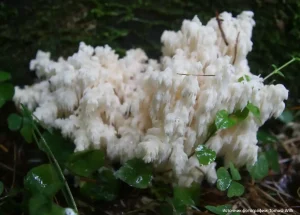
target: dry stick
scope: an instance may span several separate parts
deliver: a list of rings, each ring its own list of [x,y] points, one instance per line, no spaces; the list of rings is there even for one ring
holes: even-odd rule
[[[240,32],[239,31],[236,39],[236,40],[234,52],[234,58],[232,64],[233,66],[235,64],[237,53],[237,44],[238,46]]]
[[[225,34],[223,30],[221,21],[223,21],[219,18],[219,14],[217,10],[216,12],[216,18],[221,34],[223,39],[226,45],[227,46],[228,46],[228,42],[226,38]]]
[[[214,75],[204,75],[190,74],[178,73],[176,74],[181,75],[194,76],[216,76]]]

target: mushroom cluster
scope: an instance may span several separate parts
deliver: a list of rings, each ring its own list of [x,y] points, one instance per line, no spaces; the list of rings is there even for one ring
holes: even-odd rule
[[[193,153],[197,145],[202,144],[215,151],[219,157],[223,157],[226,165],[232,162],[237,166],[256,163],[258,149],[256,135],[259,127],[272,116],[278,117],[286,107],[283,101],[287,99],[288,92],[283,85],[264,85],[262,77],[251,74],[246,57],[252,48],[251,36],[254,23],[252,12],[246,11],[234,18],[230,13],[224,12],[213,18],[204,26],[196,16],[191,20],[184,20],[179,31],[165,31],[161,36],[163,54],[159,60],[149,59],[142,49],[128,50],[122,59],[108,45],[94,48],[81,42],[78,52],[66,59],[60,58],[56,61],[50,60],[50,53],[38,51],[35,59],[30,62],[30,69],[35,71],[40,82],[33,85],[15,89],[14,101],[17,105],[25,104],[44,125],[61,130],[63,135],[74,140],[77,152],[91,148],[105,150],[108,158],[112,161],[124,162],[133,158],[141,158],[147,163],[151,162],[157,172],[165,172],[164,177],[179,185],[188,186],[195,182],[200,182],[205,178],[213,184],[216,180],[215,162],[203,167]],[[251,112],[246,119],[231,128],[221,130],[206,141],[209,127],[214,121],[218,111],[225,110],[229,113],[244,109],[249,102],[260,109],[260,116],[258,120]]]

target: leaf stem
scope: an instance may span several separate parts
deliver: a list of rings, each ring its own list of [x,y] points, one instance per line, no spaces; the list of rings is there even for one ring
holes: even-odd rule
[[[76,204],[69,186],[66,180],[58,162],[55,157],[48,145],[46,141],[39,130],[35,124],[34,122],[33,124],[34,128],[40,137],[42,141],[43,142],[46,149],[50,156],[53,161],[54,164],[58,171],[59,175],[62,179],[64,183],[65,187],[70,199],[71,199],[72,206],[78,214],[78,210]]]
[[[273,75],[279,72],[279,71],[295,61],[299,61],[300,59],[300,58],[294,57],[292,59],[284,64],[280,67],[275,69],[274,71],[264,78],[264,82],[266,80]]]

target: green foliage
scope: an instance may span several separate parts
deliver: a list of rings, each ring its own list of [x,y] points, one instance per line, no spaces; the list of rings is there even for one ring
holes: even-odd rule
[[[216,127],[218,130],[221,129],[225,129],[235,126],[237,122],[232,118],[231,118],[226,110],[221,110],[217,112],[215,122]]]
[[[276,173],[279,173],[280,172],[280,168],[278,152],[273,148],[266,150],[265,155],[267,159],[268,163],[268,164],[272,170]]]
[[[262,131],[258,131],[257,134],[257,140],[263,144],[266,144],[271,143],[271,144],[279,142],[278,141],[278,139],[274,136],[266,132]]]
[[[239,196],[243,195],[243,194],[245,190],[244,186],[241,184],[235,181],[232,181],[228,190],[227,196],[230,198],[235,196]]]
[[[104,167],[100,169],[95,181],[90,181],[82,182],[80,186],[80,192],[85,196],[93,200],[100,200],[111,201],[115,199],[119,194],[120,185],[119,180],[117,180],[115,176],[113,171]]]
[[[181,214],[186,212],[187,207],[191,206],[195,206],[198,201],[199,201],[200,193],[200,188],[199,184],[192,184],[192,186],[187,188],[188,187],[174,187],[173,190],[173,197],[172,199],[168,199],[169,205],[170,203],[173,209],[173,214]]]
[[[230,198],[236,196],[240,196],[244,194],[245,189],[243,185],[235,181],[240,180],[241,180],[241,177],[238,171],[231,162],[230,164],[230,170],[231,176],[229,173],[227,169],[223,167],[220,167],[217,171],[217,178],[218,176],[217,183],[217,188],[222,191],[224,191],[228,189],[227,196]]]
[[[246,75],[243,76],[238,79],[238,82],[240,82],[244,81],[249,82],[251,80],[250,76]]]
[[[143,160],[137,159],[133,159],[124,163],[124,164],[116,173],[115,171],[115,176],[125,182],[131,186],[138,188],[143,189],[147,188],[151,183],[153,177],[152,174],[152,169],[151,164],[146,164]]]
[[[23,117],[23,123],[22,127],[20,131],[21,135],[22,135],[26,142],[31,143],[32,143],[33,139],[33,133],[34,129],[32,123],[32,122],[29,118],[25,117]]]
[[[241,180],[241,176],[238,170],[238,168],[237,170],[231,161],[230,163],[230,173],[232,177],[233,180]]]
[[[51,198],[48,197],[44,195],[38,194],[36,194],[31,197],[29,201],[29,214],[32,215],[66,215],[65,210],[65,209],[53,203]]]
[[[226,169],[227,168],[221,167],[217,170],[217,178],[218,176],[217,183],[217,188],[222,191],[224,191],[228,189],[232,181],[231,177],[229,173]]]
[[[13,114],[15,113],[11,114],[10,114],[7,120],[8,122],[8,128],[13,131],[16,131],[20,129],[22,124],[22,117],[17,114]]]
[[[105,158],[105,155],[103,151],[97,150],[88,150],[86,151],[78,152],[71,155],[66,164],[66,167],[73,173],[80,176],[89,177],[93,174],[92,173],[96,171],[103,166]]]
[[[292,59],[280,67],[278,68],[277,69],[276,65],[272,64],[272,66],[274,69],[275,70],[263,79],[265,80],[271,77],[272,76],[277,74],[283,77],[285,77],[281,71],[284,68],[290,64],[296,61],[300,61],[300,58],[294,57]]]
[[[260,153],[258,157],[258,159],[256,163],[252,166],[249,166],[248,164],[247,168],[250,174],[255,180],[259,180],[264,178],[264,177],[268,175],[268,168],[269,168],[267,159],[265,154],[264,153]]]
[[[73,143],[63,138],[59,132],[57,131],[55,131],[51,133],[47,131],[42,135],[45,141],[47,142],[50,149],[53,153],[54,154],[57,161],[61,164],[65,164],[65,163],[70,157],[73,153],[75,148]],[[39,144],[41,150],[47,153],[47,150],[44,145],[42,140],[41,139]]]
[[[58,175],[55,169],[52,165],[48,164],[44,164],[30,170],[24,179],[24,187],[29,190],[32,194],[40,194],[44,195],[48,197],[53,197],[63,186],[63,184]]]
[[[254,116],[255,117],[259,120],[260,120],[260,111],[258,107],[249,102],[248,103],[246,107]]]
[[[207,165],[213,162],[216,158],[216,152],[210,149],[203,145],[198,145],[196,149],[195,150],[195,154],[198,159],[199,163],[203,165]]]

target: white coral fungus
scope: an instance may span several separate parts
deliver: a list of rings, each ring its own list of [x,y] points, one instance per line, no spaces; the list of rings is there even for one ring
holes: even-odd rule
[[[241,110],[250,102],[260,108],[261,120],[257,120],[251,113],[243,122],[231,128],[218,131],[205,145],[216,151],[218,156],[224,157],[225,163],[232,162],[239,167],[256,162],[258,149],[256,135],[258,128],[271,116],[279,117],[285,106],[283,101],[288,98],[288,92],[283,85],[264,85],[262,78],[251,74],[246,57],[252,48],[251,35],[254,24],[253,13],[246,11],[234,18],[230,13],[224,12],[218,16],[222,21],[222,29],[226,38],[223,37],[216,18],[212,19],[204,26],[196,16],[191,20],[184,20],[180,32],[165,31],[161,37],[163,55],[159,62],[148,58],[142,49],[127,50],[126,56],[121,58],[108,46],[92,48],[81,41],[79,51],[66,59],[60,58],[56,61],[50,60],[50,53],[38,51],[36,58],[30,62],[30,69],[35,70],[40,82],[23,89],[16,87],[14,98],[16,104],[23,103],[33,110],[36,117],[47,126],[60,129],[63,135],[74,140],[77,151],[93,148],[106,150],[109,159],[123,162],[136,157],[152,163],[157,171],[173,170],[164,176],[171,177],[176,184],[188,186],[193,182],[200,182],[206,177],[212,184],[216,179],[215,163],[205,166],[200,166],[196,156],[189,156],[197,144],[203,143],[207,136],[208,126],[212,124],[218,111],[225,110],[231,113],[235,110]],[[247,75],[251,80],[239,81],[239,78]],[[214,76],[194,76],[205,74]]]

